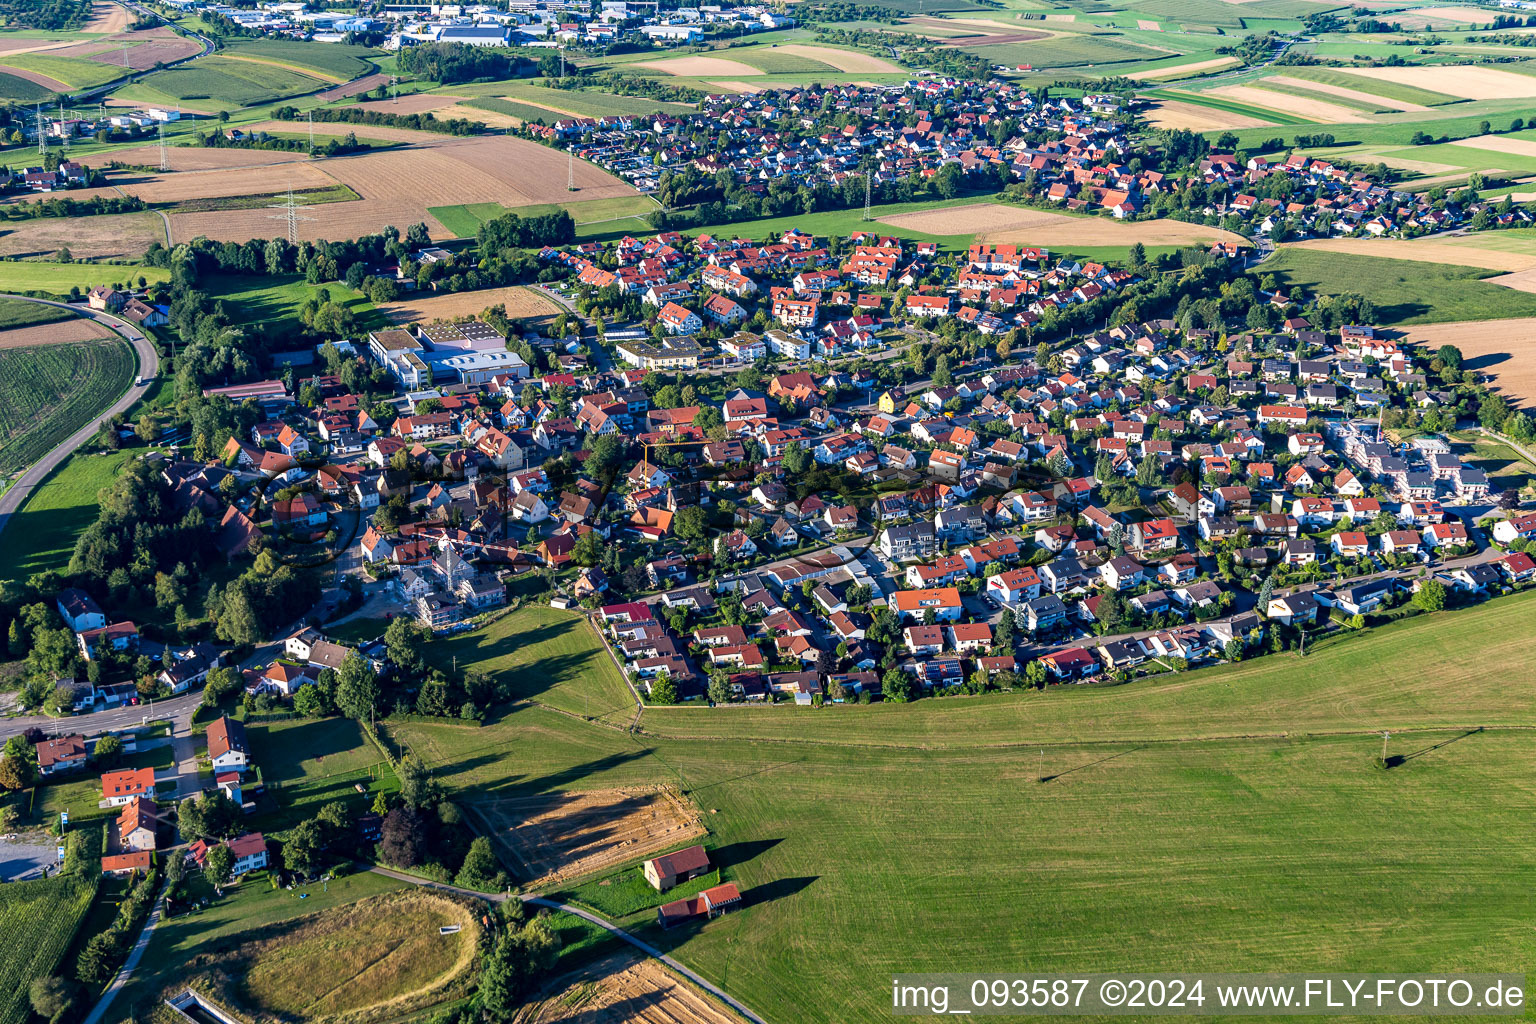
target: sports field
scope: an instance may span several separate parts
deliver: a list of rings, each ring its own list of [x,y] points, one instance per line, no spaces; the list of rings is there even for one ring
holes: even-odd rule
[[[875,1021],[888,1019],[886,977],[904,971],[1228,970],[1432,970],[1452,948],[1459,969],[1527,969],[1536,952],[1527,924],[1535,905],[1536,857],[1523,831],[1536,754],[1520,729],[1536,724],[1536,698],[1513,682],[1532,670],[1524,635],[1536,593],[1470,610],[1414,619],[1297,657],[1291,655],[1131,685],[863,708],[646,711],[637,736],[530,707],[465,737],[439,777],[468,794],[531,794],[671,781],[696,802],[712,835],[711,848],[743,890],[746,907],[717,921],[660,935],[641,913],[626,921],[770,1020]],[[1391,769],[1381,767],[1382,730],[1390,730]]]

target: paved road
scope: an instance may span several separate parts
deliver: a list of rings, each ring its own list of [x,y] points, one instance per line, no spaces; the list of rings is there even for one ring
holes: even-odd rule
[[[201,702],[202,695],[200,690],[148,704],[144,703],[62,718],[54,718],[43,715],[22,715],[0,719],[0,743],[12,736],[21,734],[34,727],[39,728],[48,733],[87,732],[92,734],[138,727],[144,719],[155,720],[167,719],[175,723],[182,721],[190,722],[190,714]]]
[[[143,388],[132,386],[110,406],[93,417],[88,423],[47,453],[22,474],[0,498],[0,533],[4,530],[10,518],[40,482],[66,457],[98,431],[101,420],[124,411],[141,397]],[[152,342],[136,327],[122,318],[78,305],[17,295],[0,294],[0,298],[15,299],[69,310],[94,320],[112,330],[132,345],[139,362],[138,375],[148,380],[158,374],[158,357]]]
[[[620,927],[584,909],[549,899],[537,894],[524,894],[516,897],[526,904],[563,911],[582,918],[602,928],[653,958],[658,960],[725,1003],[752,1024],[766,1024],[765,1020],[734,998],[684,965]],[[443,890],[496,902],[504,902],[511,897],[505,894],[489,894],[432,881],[374,865],[370,870],[388,877],[415,885]],[[88,1020],[85,1024],[98,1024],[93,1020]]]
[[[134,971],[142,959],[149,944],[152,934],[160,919],[166,890],[163,886],[155,899],[153,907],[134,946],[119,972],[85,1020],[83,1024],[100,1024],[117,995],[132,977]]]

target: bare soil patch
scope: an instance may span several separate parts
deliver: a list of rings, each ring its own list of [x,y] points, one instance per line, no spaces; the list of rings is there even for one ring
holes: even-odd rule
[[[71,91],[71,87],[65,83],[40,73],[0,63],[0,72],[32,82],[51,91],[66,94]]]
[[[1196,131],[1232,128],[1243,128],[1272,126],[1274,122],[1186,102],[1171,100],[1158,100],[1153,103],[1145,114],[1147,121],[1155,127]]]
[[[98,2],[93,4],[90,16],[81,27],[80,31],[95,33],[115,33],[125,31],[132,22],[127,8],[117,3]]]
[[[1276,75],[1262,81],[1270,82],[1375,105],[1379,107],[1405,111],[1428,111],[1430,107],[1399,100],[1393,100],[1370,93],[1349,88],[1281,75]]]
[[[1227,57],[1221,57],[1212,59],[1131,74],[1125,76],[1140,80],[1155,80],[1220,69],[1236,65],[1239,61],[1235,58]]]
[[[1350,108],[1324,101],[1274,92],[1247,86],[1222,86],[1209,91],[1211,95],[1226,97],[1236,101],[1260,107],[1273,109],[1325,123],[1370,123],[1370,119]]]
[[[1418,29],[1434,26],[1454,27],[1466,25],[1484,25],[1491,24],[1498,11],[1461,6],[1418,7],[1404,11],[1390,19],[1400,24],[1406,29]]]
[[[1452,145],[1460,146],[1489,151],[1531,157],[1536,157],[1536,142],[1523,139],[1487,135],[1452,141]]]
[[[1529,407],[1536,402],[1536,318],[1513,319],[1433,324],[1402,328],[1401,333],[1403,340],[1428,347],[1431,351],[1445,344],[1454,345],[1462,351],[1468,366],[1496,378],[1498,391],[1513,403]]]
[[[129,68],[136,70],[146,70],[152,68],[158,63],[166,63],[183,59],[200,52],[201,48],[195,41],[179,37],[169,38],[159,38],[128,47],[126,53]],[[102,64],[122,66],[124,52],[119,48],[110,48],[92,53],[89,59]]]
[[[799,44],[779,44],[777,50],[821,61],[843,72],[856,73],[902,73],[902,68],[887,61],[871,55],[829,47]]]
[[[414,296],[392,303],[382,304],[376,307],[393,321],[402,322],[456,318],[477,315],[488,306],[505,304],[509,316],[523,318],[558,315],[561,309],[555,302],[536,290],[521,285],[501,288]]]
[[[414,94],[392,99],[361,101],[346,108],[384,113],[409,114],[432,112],[454,105],[458,101],[458,97],[438,94]]]
[[[489,798],[464,805],[482,833],[490,836],[500,858],[520,880],[536,885],[554,883],[617,867],[706,833],[697,810],[668,788],[649,789],[619,789],[584,792],[556,792],[527,797]]]
[[[383,126],[343,123],[315,123],[312,130],[317,137],[344,137],[350,133],[362,138],[391,142],[410,143],[425,146],[451,141],[465,141],[459,138],[441,133]],[[302,121],[266,121],[253,125],[247,130],[283,135],[307,135],[310,129],[309,123]]]
[[[390,77],[381,73],[376,73],[359,78],[316,94],[318,99],[322,102],[329,102],[366,92],[381,85],[387,85]]]
[[[677,977],[655,960],[638,958],[627,951],[603,958],[552,982],[542,993],[519,1010],[512,1024],[738,1024],[739,1018],[717,1001]]]
[[[691,56],[668,58],[654,61],[637,62],[637,66],[653,68],[677,76],[716,78],[746,78],[764,75],[764,71],[738,61],[714,57]]]
[[[81,45],[78,41],[71,39],[40,41],[31,37],[0,37],[0,55],[13,55],[61,50]]]
[[[157,213],[143,212],[72,218],[42,218],[0,227],[0,255],[20,257],[51,256],[66,247],[74,258],[104,259],[136,259],[143,256],[151,242],[166,242],[164,227]]]
[[[737,93],[756,93],[762,91],[762,87],[739,81],[725,80],[716,80],[707,83],[726,92]]]
[[[1242,236],[1219,229],[1167,219],[1129,223],[1108,218],[1068,216],[1047,211],[983,203],[878,218],[881,222],[934,234],[975,234],[980,241],[1017,242],[1057,248],[1080,246],[1127,245],[1138,242],[1151,245],[1190,244],[1226,241],[1248,246],[1248,241]]]
[[[73,343],[113,337],[113,333],[94,321],[84,318],[76,318],[56,322],[0,331],[0,351],[43,346],[53,344]]]
[[[1468,99],[1492,99],[1536,96],[1536,76],[1529,76],[1484,66],[1407,66],[1401,67],[1340,68],[1347,73],[1407,85]]]
[[[1335,239],[1314,239],[1286,244],[1301,248],[1393,259],[1471,267],[1512,272],[1536,269],[1536,256],[1481,248],[1473,244],[1441,242],[1431,239],[1406,239],[1339,238]]]
[[[1146,20],[1138,19],[1137,24],[1138,29],[1146,31],[1161,31],[1158,22]]]

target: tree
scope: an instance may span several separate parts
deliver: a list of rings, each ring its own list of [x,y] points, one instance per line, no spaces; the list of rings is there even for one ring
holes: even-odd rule
[[[423,861],[427,850],[428,838],[425,820],[418,811],[413,808],[402,806],[390,811],[382,823],[379,849],[381,857],[390,865],[402,868],[413,867]]]
[[[481,1011],[489,1020],[498,1024],[509,1021],[521,1005],[524,997],[555,964],[560,950],[560,940],[541,915],[526,923],[519,929],[508,929],[501,935],[494,948],[486,953],[479,978],[478,993]]]
[[[310,819],[302,822],[290,831],[283,847],[283,859],[286,867],[301,876],[308,877],[316,873],[322,865],[326,839],[323,824],[316,819]],[[395,866],[411,866],[399,864]]]
[[[732,690],[729,680],[729,676],[724,672],[711,672],[708,687],[708,697],[712,704],[724,704],[730,702],[732,695]]]
[[[120,951],[118,932],[112,928],[91,937],[77,959],[76,964],[76,975],[83,981],[89,984],[98,984],[105,981],[115,973],[116,961]]]
[[[321,717],[329,712],[328,703],[324,694],[318,685],[303,685],[295,695],[293,701],[294,712],[306,717]]]
[[[63,977],[52,976],[34,978],[29,989],[29,997],[32,1008],[38,1015],[46,1020],[51,1020],[61,1015],[72,1006],[75,999],[75,986]]]
[[[663,674],[656,678],[652,683],[650,692],[651,704],[669,705],[676,704],[678,700],[678,695],[675,684],[668,675]]]
[[[416,757],[408,756],[401,760],[399,772],[401,785],[400,794],[402,800],[407,807],[415,809],[436,807],[442,800],[442,787],[430,774],[427,768]]]
[[[221,792],[215,792],[181,802],[178,806],[178,825],[183,838],[189,841],[198,838],[221,838],[234,832],[240,824],[241,810]]]
[[[380,687],[372,668],[355,650],[348,653],[338,673],[336,701],[341,711],[349,717],[362,721],[371,719],[376,709],[380,694]],[[394,622],[389,629],[394,630]]]
[[[1273,595],[1274,581],[1272,576],[1267,576],[1262,583],[1257,598],[1256,606],[1260,614],[1268,615],[1268,607]]]
[[[1446,587],[1437,580],[1428,580],[1422,582],[1413,598],[1415,605],[1426,611],[1431,612],[1443,610],[1446,603]]]
[[[98,740],[92,756],[95,766],[104,770],[110,770],[118,764],[122,755],[123,747],[121,740],[116,735],[105,735]]]
[[[892,668],[886,672],[882,678],[882,692],[884,699],[899,703],[905,702],[910,699],[912,691],[912,684],[911,677],[902,668]]]
[[[483,836],[478,836],[472,841],[455,881],[458,885],[468,888],[486,889],[496,882],[502,873],[500,869],[489,839]]]
[[[34,777],[34,771],[30,763],[24,757],[6,756],[0,763],[0,789],[9,790],[20,790],[26,788],[32,784]]]
[[[222,843],[209,849],[204,860],[204,873],[209,882],[220,889],[231,881],[234,862],[233,853],[227,845]]]

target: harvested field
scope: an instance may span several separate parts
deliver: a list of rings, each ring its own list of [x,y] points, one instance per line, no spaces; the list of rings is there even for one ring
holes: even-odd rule
[[[1374,94],[1344,87],[1281,75],[1275,75],[1261,81],[1294,87],[1374,105],[1378,107],[1404,111],[1426,111],[1433,108],[1423,105],[1385,98]]]
[[[463,808],[482,833],[490,837],[501,859],[519,880],[537,886],[608,870],[706,834],[696,809],[668,788],[603,790],[588,792],[556,792],[524,797],[494,797],[466,802]]]
[[[382,85],[387,85],[389,81],[389,76],[379,73],[364,76],[331,89],[320,92],[316,96],[323,104],[363,93]]]
[[[1146,20],[1138,19],[1137,24],[1138,29],[1145,31],[1151,31],[1155,32],[1160,30],[1158,22]]]
[[[694,989],[655,960],[639,958],[627,950],[604,958],[555,980],[519,1010],[512,1024],[711,1024],[735,1024],[739,1019],[718,1001]]]
[[[16,257],[51,256],[66,247],[75,258],[104,259],[136,259],[143,256],[151,242],[166,242],[163,223],[156,213],[143,212],[72,218],[41,218],[24,222],[13,222],[0,228],[0,255]]]
[[[1047,21],[1068,22],[1075,22],[1075,14],[1046,14],[1043,19]]]
[[[743,78],[764,75],[763,71],[741,62],[722,58],[699,56],[677,57],[645,62],[637,62],[635,66],[652,68],[677,76],[716,78]]]
[[[739,93],[756,93],[762,91],[762,87],[739,81],[725,80],[718,80],[707,83],[726,92]]]
[[[1514,252],[1505,252],[1470,244],[1453,243],[1428,239],[1407,239],[1338,238],[1334,239],[1316,239],[1284,244],[1291,247],[1378,257],[1512,272],[1536,269],[1536,256]]]
[[[1046,211],[983,203],[877,218],[884,223],[934,234],[975,234],[980,241],[1021,242],[1051,247],[1128,245],[1138,241],[1148,245],[1176,245],[1223,241],[1234,242],[1246,247],[1249,243],[1244,237],[1224,230],[1170,220],[1162,220],[1128,223],[1104,217],[1074,217]]]
[[[313,124],[313,131],[316,137],[344,137],[350,133],[359,137],[387,142],[398,142],[427,146],[452,141],[465,141],[464,139],[442,133],[382,126],[342,123]],[[307,134],[310,129],[305,121],[264,121],[251,126],[248,130],[291,135]]]
[[[1443,323],[1404,328],[1401,333],[1403,341],[1426,346],[1431,352],[1446,343],[1461,349],[1465,360],[1464,366],[1492,376],[1496,381],[1496,389],[1514,404],[1530,407],[1536,404],[1536,318]]]
[[[1141,80],[1156,80],[1199,72],[1205,72],[1226,68],[1241,63],[1234,57],[1219,57],[1213,59],[1157,69],[1150,71],[1126,74],[1126,77]]]
[[[40,73],[15,67],[7,64],[0,64],[0,72],[28,81],[51,91],[66,94],[72,90],[68,84]]]
[[[116,33],[125,31],[132,22],[127,8],[118,3],[98,2],[93,4],[90,16],[81,26],[80,31],[92,33]]]
[[[210,148],[183,146],[168,146],[166,153],[172,171],[199,171],[228,168],[242,168],[308,160],[301,154],[271,150]],[[159,166],[158,146],[145,146],[101,151],[78,158],[85,166],[102,167],[113,160],[133,166]]]
[[[1483,66],[1404,66],[1406,67],[1340,68],[1343,72],[1433,91],[1468,99],[1498,99],[1536,96],[1536,77]]]
[[[1275,110],[1324,123],[1370,123],[1370,119],[1352,108],[1303,97],[1281,94],[1247,86],[1222,86],[1209,91],[1210,95],[1228,98],[1241,103]]]
[[[397,302],[378,305],[377,309],[392,321],[405,322],[424,320],[449,319],[478,314],[488,306],[505,304],[510,317],[556,316],[562,309],[555,302],[543,294],[525,286],[509,287],[414,297]]]
[[[29,37],[0,37],[0,55],[15,55],[60,50],[83,45],[72,39],[42,41]]]
[[[904,73],[902,68],[878,57],[853,51],[820,46],[797,44],[780,44],[777,48],[778,52],[796,55],[823,62],[843,72],[856,73]]]
[[[134,70],[147,70],[158,64],[173,62],[197,54],[202,48],[195,41],[175,36],[156,38],[127,47],[126,54],[129,67]],[[123,52],[120,48],[112,47],[92,53],[89,58],[98,63],[122,67]],[[59,56],[68,56],[66,52]]]
[[[305,211],[313,220],[300,222],[301,237],[308,240],[345,238],[370,233],[390,224],[403,228],[424,221],[438,238],[453,236],[428,213],[431,207],[493,202],[509,207],[635,196],[635,189],[592,164],[580,161],[575,164],[576,194],[566,191],[566,156],[535,143],[503,135],[465,138],[368,126],[325,125],[344,133],[356,127],[360,133],[400,132],[418,143],[410,147],[329,159],[323,163],[324,175],[354,189],[363,199],[319,205]],[[265,210],[171,213],[174,236],[179,239],[203,235],[221,241],[269,237],[274,229]],[[266,123],[261,130],[281,130],[282,123]]]
[[[1173,100],[1155,100],[1143,115],[1149,124],[1161,128],[1201,131],[1232,128],[1243,128],[1272,126],[1274,122],[1186,102]]]
[[[86,341],[114,336],[111,331],[91,319],[77,317],[66,320],[0,331],[0,351],[14,349]]]
[[[347,109],[398,114],[404,115],[437,111],[452,106],[458,102],[459,97],[446,95],[421,93],[400,97],[396,99],[370,100],[348,105]]]
[[[1521,291],[1536,293],[1536,269],[1532,269],[1484,279],[1488,283],[1495,284]]]
[[[1482,26],[1491,24],[1498,11],[1460,6],[1414,8],[1395,13],[1390,20],[1399,23],[1406,29],[1419,29],[1435,26],[1454,27],[1468,25]]]
[[[1488,151],[1531,157],[1536,157],[1536,141],[1488,135],[1451,141],[1449,144]]]
[[[334,187],[337,181],[311,161],[294,161],[260,167],[232,168],[192,172],[182,172],[165,175],[139,175],[117,182],[122,191],[151,203],[172,203],[190,200],[273,193],[288,189],[321,189]]]

